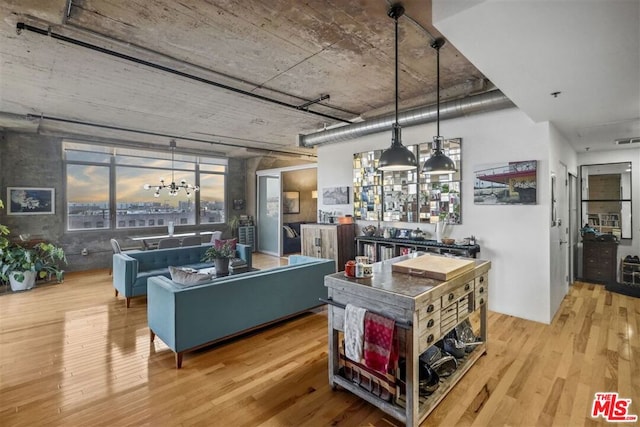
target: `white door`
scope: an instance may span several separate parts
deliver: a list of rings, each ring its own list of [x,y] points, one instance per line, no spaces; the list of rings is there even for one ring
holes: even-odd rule
[[[279,176],[258,176],[258,199],[257,203],[258,207],[258,224],[257,228],[258,234],[258,251],[276,256],[280,256],[280,244],[281,228],[280,224],[281,218],[280,199],[281,189]]]
[[[557,167],[557,172],[551,172],[551,218],[550,241],[550,298],[551,316],[555,314],[562,300],[568,291],[569,279],[569,244],[568,246],[569,227],[568,178],[566,165],[560,162]]]

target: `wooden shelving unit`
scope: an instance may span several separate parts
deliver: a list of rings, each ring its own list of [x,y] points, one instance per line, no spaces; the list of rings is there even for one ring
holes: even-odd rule
[[[371,262],[383,261],[387,259],[419,251],[468,257],[475,257],[480,250],[480,245],[447,245],[431,240],[390,239],[385,239],[381,237],[369,236],[358,236],[356,239],[356,251],[357,255],[368,256]],[[389,248],[392,248],[393,256],[388,256]]]
[[[588,225],[596,230],[596,231],[607,234],[615,234],[619,239],[621,235],[620,214],[616,213],[589,213],[587,221]]]

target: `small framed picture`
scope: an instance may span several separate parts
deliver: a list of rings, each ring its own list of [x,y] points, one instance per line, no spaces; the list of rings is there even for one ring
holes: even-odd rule
[[[288,192],[283,192],[283,214],[295,214],[300,213],[300,193],[296,191],[292,191]]]
[[[40,215],[55,214],[55,188],[15,187],[7,187],[7,215]]]

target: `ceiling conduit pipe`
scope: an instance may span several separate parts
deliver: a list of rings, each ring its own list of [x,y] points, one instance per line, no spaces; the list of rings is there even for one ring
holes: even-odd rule
[[[299,146],[307,148],[327,144],[341,142],[383,131],[388,131],[394,123],[395,116],[391,114],[370,120],[320,132],[299,136]],[[464,116],[515,107],[514,103],[499,90],[488,92],[440,104],[440,119],[443,120],[456,118]],[[417,108],[400,113],[398,118],[400,126],[404,127],[427,123],[436,121],[437,109],[436,105]]]

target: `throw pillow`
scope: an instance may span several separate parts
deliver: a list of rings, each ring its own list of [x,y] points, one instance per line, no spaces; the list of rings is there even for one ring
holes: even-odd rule
[[[177,267],[169,266],[169,270],[171,277],[172,281],[178,284],[185,285],[193,285],[202,283],[211,279],[209,275],[201,273],[187,271],[181,268]]]
[[[232,238],[234,239],[217,239],[213,242],[215,247],[223,247],[221,246],[228,242],[234,252],[236,250],[237,238]]]
[[[289,226],[287,225],[283,225],[283,227],[286,233],[288,238],[293,238],[297,237],[297,234],[295,230]]]

